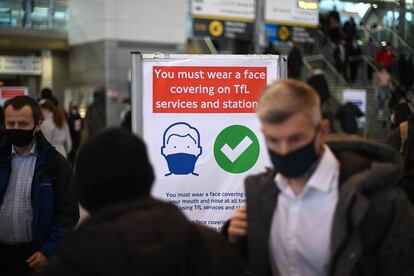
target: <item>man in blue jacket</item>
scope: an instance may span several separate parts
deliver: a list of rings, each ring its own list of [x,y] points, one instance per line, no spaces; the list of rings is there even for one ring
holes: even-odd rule
[[[6,133],[0,144],[0,275],[29,275],[47,262],[48,257],[54,253],[66,231],[74,227],[78,221],[79,215],[78,203],[71,186],[72,170],[70,165],[66,159],[58,153],[44,137],[40,131],[41,117],[40,108],[34,99],[27,96],[17,96],[4,104]]]

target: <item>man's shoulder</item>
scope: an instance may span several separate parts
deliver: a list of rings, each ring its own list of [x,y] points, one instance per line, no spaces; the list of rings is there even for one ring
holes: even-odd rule
[[[271,177],[274,178],[275,174],[274,170],[271,168],[266,168],[266,170],[258,173],[256,174],[248,175],[245,180],[246,183],[255,182],[261,182],[265,181],[269,178]]]
[[[46,159],[45,158],[45,163],[53,166],[66,167],[71,167],[71,165],[69,161],[60,153],[53,147],[50,150],[50,151]]]
[[[0,158],[3,158],[4,156],[9,157],[9,156],[11,153],[11,149],[12,145],[9,142],[6,136],[7,135],[3,135],[0,140]]]
[[[71,165],[69,161],[64,157],[48,142],[46,140],[43,136],[38,141],[39,145],[38,150],[39,150],[38,155],[40,160],[43,165],[43,166],[48,168],[48,172],[57,175],[63,169],[69,170],[71,169]]]
[[[12,146],[8,141],[6,137],[3,137],[0,142],[0,170],[3,171],[3,172],[8,170],[8,169],[11,165],[11,160]]]
[[[345,137],[331,137],[328,144],[337,159],[340,163],[340,183],[346,183],[353,185],[358,185],[358,190],[362,191],[366,194],[382,190],[390,186],[396,185],[401,175],[401,169],[402,161],[399,153],[387,145],[351,136]]]
[[[273,186],[276,173],[273,169],[267,167],[266,171],[251,175],[247,176],[245,180],[245,186],[246,194],[259,193],[264,190],[269,189],[270,186]]]

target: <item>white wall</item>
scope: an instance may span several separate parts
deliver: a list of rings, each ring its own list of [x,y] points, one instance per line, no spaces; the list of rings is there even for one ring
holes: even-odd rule
[[[73,45],[102,40],[114,40],[155,43],[177,44],[181,44],[185,42],[185,0],[69,0],[70,15],[69,44]]]
[[[105,27],[104,23],[105,17],[105,0],[70,0],[68,2],[70,13],[69,38],[69,45],[79,44],[105,39]]]

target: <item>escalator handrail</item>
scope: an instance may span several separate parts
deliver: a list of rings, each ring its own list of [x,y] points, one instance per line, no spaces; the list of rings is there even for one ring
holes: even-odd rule
[[[204,37],[204,41],[206,44],[210,52],[210,54],[217,54],[218,52],[213,43],[210,37],[209,36],[205,36],[207,37]]]
[[[374,33],[378,33],[382,31],[384,31],[392,33],[403,46],[403,47],[407,49],[412,53],[414,54],[414,49],[393,29],[388,27],[388,26],[379,25],[374,29],[368,29],[367,27],[363,27],[369,32],[371,38],[372,36],[377,42],[381,42],[374,37],[373,36]]]
[[[349,59],[351,61],[355,60],[359,60],[364,62],[368,64],[373,70],[373,71],[377,72],[379,71],[379,67],[376,64],[376,63],[371,56],[367,55],[358,55],[356,56],[350,56]],[[392,75],[390,75],[392,84],[397,87],[400,85],[399,81],[395,79]]]
[[[340,74],[328,59],[321,54],[316,55],[308,56],[304,57],[304,61],[305,61],[308,63],[309,67],[312,68],[312,67],[309,63],[309,62],[314,61],[319,61],[319,60],[323,61],[334,74],[343,84],[348,85],[348,83],[344,77]]]

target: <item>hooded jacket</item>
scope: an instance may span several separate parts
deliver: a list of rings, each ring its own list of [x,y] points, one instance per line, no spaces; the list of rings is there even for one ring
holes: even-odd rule
[[[33,251],[41,251],[44,255],[48,257],[55,252],[61,239],[67,231],[72,229],[76,224],[79,218],[79,207],[71,184],[72,174],[71,166],[65,158],[57,152],[45,138],[40,131],[36,136],[36,144],[37,158],[32,182],[31,193],[31,202],[33,210],[32,231],[32,235]],[[5,137],[0,144],[0,207],[8,186],[11,170],[11,160],[12,146]]]
[[[57,255],[39,275],[69,276],[94,275],[107,276],[120,275],[124,276],[133,275],[146,275],[157,276],[178,275],[183,276],[187,275],[220,276],[243,275],[241,264],[225,239],[218,234],[209,229],[190,223],[175,206],[148,197],[135,201],[109,207],[94,214],[83,224],[63,241]]]
[[[401,174],[401,161],[398,152],[384,145],[356,138],[338,138],[332,137],[328,144],[340,163],[339,190],[337,206],[335,211],[331,235],[331,257],[327,275],[333,276],[414,275],[414,212],[402,191],[396,186]],[[247,260],[252,276],[263,276],[272,275],[270,264],[269,249],[269,239],[272,217],[276,207],[279,191],[274,181],[276,172],[271,169],[264,173],[248,177],[245,182],[247,206],[248,232],[247,238],[240,247]]]

